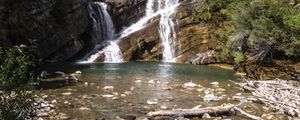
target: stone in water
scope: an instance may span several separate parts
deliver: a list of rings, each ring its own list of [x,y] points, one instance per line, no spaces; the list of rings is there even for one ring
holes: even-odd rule
[[[147,100],[147,104],[151,105],[155,105],[158,104],[158,100],[156,99],[152,99],[154,100]]]
[[[115,88],[112,86],[106,86],[102,89],[107,90],[113,90]]]
[[[193,88],[198,86],[198,85],[192,82],[187,82],[189,83],[184,83],[183,87],[184,86],[186,88]]]
[[[100,95],[105,98],[111,98],[115,96],[113,95],[105,94],[107,95]]]

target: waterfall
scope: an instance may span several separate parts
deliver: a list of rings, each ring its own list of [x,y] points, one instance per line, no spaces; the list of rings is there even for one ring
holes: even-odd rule
[[[104,52],[105,56],[105,61],[103,62],[108,63],[119,63],[123,62],[123,59],[121,55],[122,54],[118,45],[116,42],[112,41],[111,43],[110,41],[110,45],[106,47],[104,51],[106,52]]]
[[[175,24],[173,20],[174,20],[177,9],[179,5],[179,0],[148,0],[146,4],[146,9],[145,16],[135,23],[120,32],[120,37],[114,40],[109,42],[110,45],[95,54],[90,56],[90,57],[87,62],[92,62],[96,60],[100,55],[105,54],[105,62],[112,62],[114,63],[123,62],[122,55],[119,47],[116,42],[127,36],[144,28],[148,23],[152,22],[151,20],[158,18],[160,20],[158,29],[159,31],[159,36],[163,46],[163,61],[168,62],[175,62],[175,50],[173,50],[176,43],[176,32],[174,28]],[[105,3],[100,3],[96,2],[101,8],[103,12],[107,30],[112,37],[113,39],[114,32],[113,25],[111,21],[111,18],[107,11],[107,7]],[[108,38],[108,40],[112,40],[109,37]]]
[[[105,41],[106,41],[109,43],[107,47],[106,47],[102,50],[90,56],[89,57],[88,59],[84,61],[80,61],[80,63],[92,63],[96,61],[98,57],[104,54],[105,56],[105,63],[119,63],[123,62],[123,59],[122,54],[118,45],[118,40],[114,40],[114,32],[115,32],[113,23],[110,15],[107,10],[107,4],[100,2],[95,2],[95,6],[96,4],[98,8],[98,12],[102,18],[100,22],[104,23],[99,25],[102,25],[97,27],[103,30],[101,35],[104,36]],[[90,17],[94,20],[92,21],[96,21],[94,17]],[[96,44],[95,50],[92,51],[94,51],[98,48]],[[92,12],[94,13],[93,10]]]
[[[163,48],[164,46],[163,55],[163,60],[166,62],[175,62],[175,53],[173,48],[172,50],[172,43],[174,47],[176,43],[176,32],[174,28],[175,24],[174,24],[173,20],[175,16],[176,10],[178,8],[170,7],[178,4],[178,0],[168,0],[162,1],[160,0],[158,5],[160,8],[165,10],[166,11],[162,13],[160,18],[159,29],[160,38],[162,42]]]
[[[100,12],[98,13],[102,13],[103,17],[103,21],[104,25],[103,29],[105,29],[104,33],[105,37],[105,40],[112,40],[114,36],[114,27],[111,17],[108,12],[107,9],[107,4],[99,2],[95,2],[95,4],[99,7],[101,8],[97,10]]]
[[[120,39],[129,35],[144,28],[147,24],[147,23],[151,22],[150,20],[158,16],[160,20],[159,25],[159,36],[163,46],[163,61],[168,62],[175,62],[175,53],[173,49],[176,43],[175,44],[176,36],[176,32],[174,28],[175,24],[173,20],[177,11],[176,12],[178,5],[179,7],[179,0],[149,0],[147,1],[146,10],[146,14],[141,20],[122,31]]]

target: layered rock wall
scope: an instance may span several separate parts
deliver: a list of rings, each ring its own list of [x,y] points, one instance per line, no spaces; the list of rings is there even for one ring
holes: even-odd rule
[[[175,20],[177,24],[175,28],[177,32],[176,45],[172,48],[175,50],[175,54],[177,58],[177,62],[182,63],[187,63],[192,61],[199,54],[219,49],[223,45],[216,40],[210,37],[211,30],[209,30],[207,25],[205,24],[196,23],[193,19],[193,13],[196,8],[196,1],[189,1],[181,0]],[[159,28],[158,24],[159,20],[155,20],[155,21],[148,25],[143,29],[130,35],[127,37],[122,39],[119,45],[123,53],[124,59],[128,61],[143,60],[161,60],[162,58],[163,48],[159,36],[158,28]],[[214,57],[209,59],[209,61],[205,61],[205,63],[216,62],[220,62],[222,61]]]

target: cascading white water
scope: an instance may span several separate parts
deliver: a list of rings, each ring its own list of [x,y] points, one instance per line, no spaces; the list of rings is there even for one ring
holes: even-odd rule
[[[107,5],[106,3],[96,2],[95,1],[96,6],[97,4],[99,8],[100,6],[100,9],[98,9],[99,13],[102,13],[103,17],[104,29],[107,29],[103,32],[105,32],[105,39],[108,40],[112,40],[114,36],[114,27],[111,17],[108,12],[107,9]]]
[[[169,7],[171,6],[175,6],[178,4],[178,0],[166,0],[162,1],[160,0],[158,5],[160,8],[165,10],[166,11],[162,13],[160,19],[160,24],[159,32],[161,41],[164,48],[163,53],[163,60],[166,62],[175,62],[175,55],[174,50],[171,46],[176,44],[176,32],[174,28],[175,24],[174,25],[173,19],[174,19],[177,7]]]
[[[137,22],[134,24],[125,29],[120,33],[120,37],[114,41],[117,41],[131,34],[144,28],[149,22],[156,17],[159,17],[160,20],[159,25],[159,32],[163,47],[164,47],[163,52],[163,60],[166,62],[175,62],[174,52],[173,48],[170,46],[175,46],[176,34],[176,32],[174,28],[175,24],[174,24],[173,20],[177,11],[176,12],[178,5],[179,7],[179,0],[149,0],[147,1],[146,10],[146,15]],[[99,52],[91,56],[88,61],[91,62],[95,61],[100,55],[104,53],[106,58],[105,57],[105,62],[111,62],[115,63],[122,62],[123,60],[120,54],[120,49],[116,43],[117,42],[110,42],[110,45]],[[106,12],[106,7],[103,2],[102,4],[98,3],[99,5],[103,7],[103,8],[106,13],[102,13],[105,15],[105,21],[111,21],[111,19],[107,11]],[[106,19],[109,18],[108,20]]]
[[[113,41],[109,43],[111,44],[105,48],[104,51],[105,57],[105,61],[103,62],[108,63],[119,63],[123,62],[123,59],[121,55],[122,54],[118,45],[116,42]]]
[[[177,11],[176,12],[178,5],[179,7],[179,0],[159,0],[155,1],[153,0],[149,0],[147,1],[146,10],[146,16],[144,17],[139,21],[123,31],[121,35],[121,38],[125,37],[131,34],[132,33],[140,30],[143,29],[148,22],[155,17],[160,16],[159,29],[160,38],[162,42],[163,48],[164,46],[163,53],[163,61],[168,62],[175,62],[175,54],[173,49],[175,45],[176,36],[176,32],[174,28],[175,24],[174,24],[173,20]]]
[[[79,63],[91,63],[97,60],[98,57],[103,54],[105,55],[105,63],[119,63],[123,62],[123,59],[122,54],[118,45],[118,40],[113,40],[114,36],[114,26],[111,17],[108,12],[107,9],[107,4],[99,2],[95,2],[96,6],[97,4],[99,8],[98,9],[99,15],[101,12],[103,19],[104,20],[100,21],[104,23],[103,26],[99,26],[101,27],[105,30],[101,31],[105,33],[101,35],[104,35],[106,40],[110,44],[101,51],[96,52],[98,53],[91,55],[86,61],[82,61]],[[94,21],[94,18],[93,19]]]

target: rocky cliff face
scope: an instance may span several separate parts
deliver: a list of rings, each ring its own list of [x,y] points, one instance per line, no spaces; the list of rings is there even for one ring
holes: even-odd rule
[[[2,0],[0,6],[0,46],[8,46],[22,43],[23,44],[28,42],[28,40],[36,40],[38,44],[38,52],[40,58],[49,61],[65,61],[79,54],[86,54],[96,44],[100,44],[104,39],[101,33],[105,32],[102,19],[101,10],[98,6],[91,1],[81,0],[30,0],[26,1],[6,0]],[[195,1],[182,0],[176,16],[177,26],[176,24],[177,38],[176,43],[174,48],[176,52],[177,62],[183,63],[190,62],[197,64],[211,62],[222,61],[213,57],[208,60],[203,60],[207,57],[203,53],[219,49],[220,44],[209,36],[210,31],[206,25],[193,22],[192,12],[195,10]],[[143,29],[128,36],[122,39],[119,44],[125,61],[143,60],[162,60],[162,46],[159,38],[158,25],[158,20],[155,20]],[[109,5],[109,11],[111,14],[117,31],[138,21],[145,13],[145,9],[147,0],[105,0]],[[99,61],[104,60],[100,56]],[[102,0],[97,1],[104,2]]]
[[[188,63],[201,64],[221,62],[222,60],[209,54],[215,53],[211,51],[220,49],[222,45],[216,40],[210,37],[210,31],[207,25],[194,22],[192,13],[196,8],[196,1],[186,1],[182,0],[175,19],[177,22],[176,28],[177,34],[176,44],[174,48],[177,59],[177,62],[182,63]],[[158,25],[158,19],[150,24],[147,25],[144,29],[134,33],[127,37],[122,39],[119,44],[125,60],[127,61],[140,60],[162,60],[162,52],[163,46],[162,48],[161,42],[159,38]]]
[[[92,25],[89,17],[87,8],[89,3],[85,0],[27,0],[23,1],[13,0],[1,0],[0,9],[0,40],[6,42],[1,42],[0,46],[7,46],[19,44],[26,44],[30,40],[36,40],[38,45],[38,53],[40,58],[42,59],[54,61],[64,61],[70,58],[89,45],[93,41],[93,36],[89,34],[92,30]]]
[[[144,16],[145,12],[145,8],[146,6],[147,0],[107,0],[107,4],[108,2],[111,6],[111,12],[110,10],[115,26],[116,30],[118,31],[122,30],[122,28],[134,23]]]

